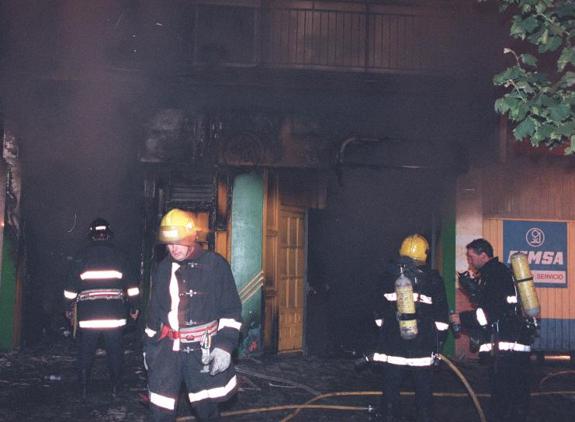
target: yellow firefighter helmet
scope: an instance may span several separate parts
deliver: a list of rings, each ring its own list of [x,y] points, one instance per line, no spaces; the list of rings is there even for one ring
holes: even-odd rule
[[[172,209],[165,214],[161,220],[158,239],[161,243],[182,245],[187,246],[191,246],[195,243],[197,236],[197,229],[194,222],[193,213],[179,209]]]
[[[402,243],[399,252],[400,256],[404,256],[409,257],[416,261],[426,262],[429,248],[429,245],[426,239],[422,236],[418,234],[414,234],[405,238]]]

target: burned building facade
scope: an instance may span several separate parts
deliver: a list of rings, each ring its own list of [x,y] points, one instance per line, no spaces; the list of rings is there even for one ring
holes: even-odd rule
[[[38,335],[38,309],[53,317],[61,311],[61,292],[70,255],[84,235],[82,230],[96,215],[108,218],[140,274],[142,291],[149,289],[149,270],[162,253],[154,241],[159,218],[167,209],[177,206],[194,212],[200,222],[202,243],[230,260],[244,306],[242,353],[305,351],[319,353],[367,346],[373,334],[370,310],[384,263],[396,255],[402,237],[416,231],[431,239],[433,265],[443,270],[451,300],[455,294],[455,188],[458,175],[466,172],[473,143],[497,144],[496,119],[492,111],[490,76],[498,67],[502,29],[494,6],[471,1],[346,1],[244,0],[103,1],[90,5],[68,0],[48,2],[4,2],[2,110],[22,148],[22,201],[28,275],[13,279],[16,289],[0,291],[10,301],[20,303],[5,321],[9,330],[22,326],[31,339]],[[16,346],[12,339],[2,346]]]

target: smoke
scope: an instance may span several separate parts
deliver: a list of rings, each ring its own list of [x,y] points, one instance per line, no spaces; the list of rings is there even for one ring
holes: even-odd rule
[[[147,90],[147,81],[136,76],[142,69],[125,65],[134,63],[131,46],[137,2],[7,1],[1,6],[6,25],[2,34],[5,62],[4,84],[6,115],[21,147],[22,182],[23,242],[21,253],[26,253],[28,276],[24,283],[24,327],[29,341],[36,338],[46,319],[56,321],[62,313],[62,294],[71,258],[87,238],[88,227],[93,218],[102,217],[110,221],[119,247],[124,248],[137,270],[140,250],[141,195],[142,177],[138,166],[137,153],[141,124],[148,105],[142,98]]]

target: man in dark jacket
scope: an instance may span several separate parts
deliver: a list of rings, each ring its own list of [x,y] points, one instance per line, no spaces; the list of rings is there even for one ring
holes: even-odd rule
[[[401,417],[400,400],[400,389],[403,371],[407,369],[411,371],[415,381],[417,416],[417,422],[425,422],[433,420],[433,406],[432,377],[435,354],[439,352],[447,334],[448,324],[448,305],[443,280],[437,271],[431,269],[426,263],[429,246],[427,240],[418,233],[404,239],[400,249],[400,258],[383,282],[383,299],[375,322],[380,328],[380,337],[378,352],[374,354],[374,361],[384,363],[383,371],[384,381],[381,416],[385,422],[399,421]],[[405,276],[411,285],[414,307],[410,314],[401,309],[403,289],[396,281],[401,275],[403,281]],[[400,321],[416,321],[416,335],[412,332],[408,340],[401,334]]]
[[[237,390],[237,379],[230,355],[237,345],[241,326],[241,303],[229,264],[223,257],[213,252],[205,250],[196,241],[197,233],[192,213],[178,209],[172,209],[161,219],[159,241],[166,244],[169,254],[159,264],[152,276],[152,289],[144,342],[144,357],[148,375],[148,387],[154,421],[175,421],[178,395],[183,380],[187,388],[188,398],[200,420],[215,420],[219,418],[217,403],[226,400]]]
[[[110,371],[113,396],[117,394],[122,369],[123,359],[122,334],[129,314],[131,318],[136,319],[138,315],[138,307],[139,289],[136,282],[131,276],[125,257],[112,243],[112,232],[106,220],[99,218],[90,223],[90,244],[79,252],[75,257],[64,293],[66,304],[66,315],[72,323],[74,332],[79,328],[79,367],[82,396],[86,396],[90,373],[99,338],[104,337],[107,358]]]
[[[467,290],[472,291],[473,301],[477,306],[475,310],[462,312],[459,318],[455,317],[455,323],[461,322],[464,329],[475,334],[479,346],[480,357],[489,364],[491,389],[491,399],[489,413],[489,422],[518,422],[526,420],[530,396],[529,381],[529,353],[531,349],[532,334],[522,315],[516,290],[510,269],[493,256],[493,246],[484,239],[476,239],[467,245],[467,260],[471,269],[478,272],[478,277],[472,279],[465,273],[460,275],[460,286],[470,286]]]

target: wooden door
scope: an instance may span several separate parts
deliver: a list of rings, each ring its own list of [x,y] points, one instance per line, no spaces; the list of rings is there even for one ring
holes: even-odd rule
[[[304,208],[288,207],[281,207],[280,212],[277,285],[278,291],[279,324],[278,343],[278,352],[302,351],[303,339],[304,289],[306,265],[306,253],[305,212]]]

